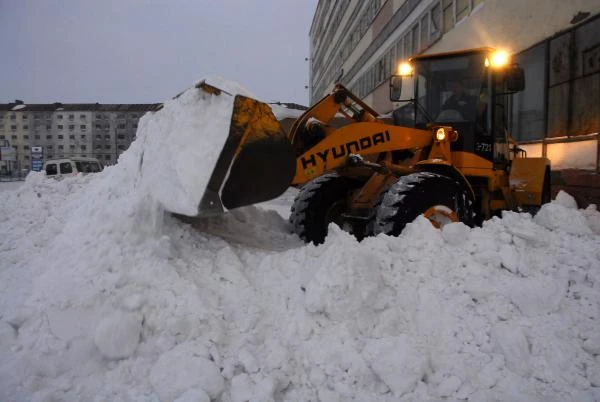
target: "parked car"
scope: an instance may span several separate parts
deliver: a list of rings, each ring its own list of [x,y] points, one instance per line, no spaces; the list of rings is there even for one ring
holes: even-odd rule
[[[100,172],[102,169],[102,165],[96,158],[80,157],[53,159],[45,161],[44,168],[46,175],[56,178],[60,178],[66,175],[73,176],[81,173],[83,174]]]

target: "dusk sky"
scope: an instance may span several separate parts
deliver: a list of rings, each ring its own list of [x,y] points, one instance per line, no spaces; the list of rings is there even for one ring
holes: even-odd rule
[[[144,103],[161,102],[172,97],[205,76],[218,75],[241,84],[262,100],[308,104],[308,79],[309,31],[317,0],[143,0],[0,0],[0,104],[20,99],[27,103],[48,103],[57,102]]]

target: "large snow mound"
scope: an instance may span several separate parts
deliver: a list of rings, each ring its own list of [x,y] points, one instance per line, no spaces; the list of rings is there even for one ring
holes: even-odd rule
[[[359,242],[332,224],[327,242],[318,247],[289,240],[285,220],[277,213],[293,194],[271,203],[236,211],[237,219],[224,218],[224,223],[241,237],[239,242],[199,231],[165,213],[166,207],[194,205],[184,192],[193,177],[184,171],[205,162],[179,159],[200,156],[193,146],[218,147],[218,142],[205,142],[214,127],[207,124],[193,128],[204,133],[195,143],[191,135],[172,133],[167,145],[140,128],[137,139],[115,165],[98,174],[55,181],[32,173],[18,190],[0,192],[0,389],[1,401],[159,400],[164,401],[319,401],[416,401],[427,400],[600,401],[600,213],[593,207],[578,210],[567,193],[542,208],[536,216],[508,212],[476,229],[453,223],[438,231],[420,217],[397,238],[384,235]],[[192,95],[183,94],[172,102],[173,110],[184,110]],[[196,124],[190,117],[171,114],[178,124]],[[219,113],[228,105],[210,104]],[[256,246],[276,242],[267,251]],[[148,128],[152,117],[142,119]]]

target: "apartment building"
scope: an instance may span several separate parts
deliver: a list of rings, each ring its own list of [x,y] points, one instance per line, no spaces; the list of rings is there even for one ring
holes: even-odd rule
[[[509,127],[512,135],[531,156],[546,156],[551,159],[554,170],[562,170],[565,174],[555,177],[554,182],[562,182],[567,187],[572,168],[578,172],[572,182],[581,184],[583,176],[585,191],[592,191],[600,200],[600,69],[600,2],[596,0],[574,0],[569,2],[537,0],[320,0],[310,30],[310,103],[315,103],[330,91],[337,82],[342,83],[381,113],[391,112],[396,106],[389,99],[388,79],[400,62],[420,53],[435,53],[488,46],[510,51],[525,71],[526,90],[514,96],[510,105]]]
[[[60,103],[46,104],[27,104],[18,100],[13,103],[0,104],[0,145],[15,148],[16,159],[14,162],[0,161],[0,173],[6,174],[10,171],[18,172],[31,169],[31,147],[42,147],[45,159],[60,157],[96,157],[105,165],[115,164],[118,157],[131,143],[135,138],[139,119],[147,112],[155,109],[160,104],[64,104]]]

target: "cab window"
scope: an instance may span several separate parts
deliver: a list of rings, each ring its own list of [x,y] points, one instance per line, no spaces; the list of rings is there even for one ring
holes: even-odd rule
[[[55,175],[58,173],[57,170],[57,165],[53,163],[51,164],[47,164],[46,167],[46,175]]]
[[[73,172],[73,170],[72,166],[70,162],[62,162],[64,163],[60,163],[60,173],[63,174],[68,174]]]

